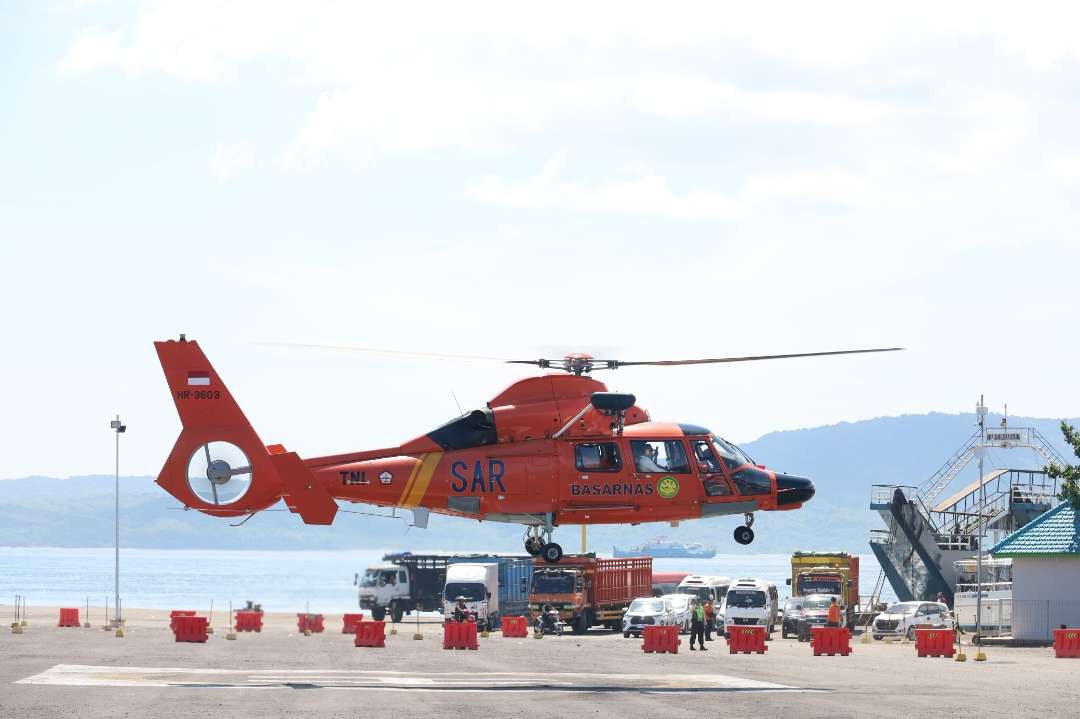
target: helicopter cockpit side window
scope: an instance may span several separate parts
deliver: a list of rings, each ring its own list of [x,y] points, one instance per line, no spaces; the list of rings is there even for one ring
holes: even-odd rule
[[[583,443],[575,446],[575,465],[577,470],[581,472],[618,472],[621,468],[621,459],[617,443],[612,442],[602,443]]]
[[[635,464],[636,471],[640,473],[690,473],[690,466],[682,442],[678,440],[635,440],[630,442]]]
[[[731,487],[722,472],[721,464],[712,449],[709,441],[702,439],[690,440],[699,471],[702,476],[704,491],[707,496],[729,496],[733,494]]]
[[[716,456],[711,449],[710,444],[707,440],[698,439],[690,441],[701,473],[706,474],[721,473],[721,468],[720,463]]]

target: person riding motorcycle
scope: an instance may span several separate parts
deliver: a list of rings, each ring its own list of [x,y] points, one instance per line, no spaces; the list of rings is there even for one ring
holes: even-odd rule
[[[462,622],[468,621],[472,618],[471,614],[466,605],[466,598],[463,596],[459,596],[455,599],[457,603],[453,611],[452,616],[453,621]]]
[[[558,611],[553,608],[551,604],[546,604],[538,618],[539,629],[542,634],[553,634],[557,635],[561,634],[560,617]]]

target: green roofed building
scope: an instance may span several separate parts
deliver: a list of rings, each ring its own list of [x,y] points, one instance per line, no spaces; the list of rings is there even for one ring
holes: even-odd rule
[[[1080,513],[1066,501],[1003,539],[989,551],[996,558],[1011,558],[1013,565],[1012,635],[1018,641],[1052,641],[1052,629],[1064,624],[1070,627],[1080,627]]]

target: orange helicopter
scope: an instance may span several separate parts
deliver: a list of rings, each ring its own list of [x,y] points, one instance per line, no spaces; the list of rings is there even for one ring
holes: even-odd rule
[[[699,425],[653,422],[631,394],[614,393],[588,375],[595,370],[635,366],[671,366],[894,351],[901,347],[746,357],[636,362],[597,359],[576,353],[557,360],[506,360],[518,364],[534,364],[550,372],[516,381],[486,404],[400,446],[304,459],[279,444],[264,445],[199,346],[183,336],[155,344],[183,429],[155,482],[185,505],[213,516],[236,517],[264,510],[281,500],[307,524],[332,524],[338,508],[337,500],[413,510],[415,526],[426,527],[429,513],[526,525],[525,550],[555,564],[564,552],[552,539],[555,526],[664,522],[742,514],[746,524],[733,531],[736,543],[752,543],[754,511],[794,511],[815,495],[811,479],[774,472],[755,462],[736,446]]]

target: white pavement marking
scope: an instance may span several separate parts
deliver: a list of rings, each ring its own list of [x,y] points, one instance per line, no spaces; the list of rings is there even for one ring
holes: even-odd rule
[[[341,689],[411,691],[488,691],[494,689],[517,691],[740,691],[811,691],[790,686],[718,674],[617,674],[589,673],[441,672],[433,673],[324,669],[276,669],[254,670],[145,667],[113,667],[59,664],[41,673],[16,681],[17,684],[114,687],[169,687],[243,689],[291,688],[296,686]]]

